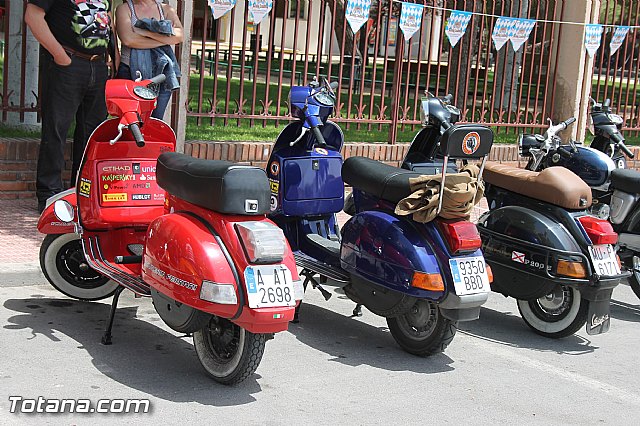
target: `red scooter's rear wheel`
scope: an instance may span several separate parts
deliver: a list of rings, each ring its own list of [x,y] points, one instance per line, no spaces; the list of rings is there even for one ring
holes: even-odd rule
[[[109,297],[115,292],[118,284],[94,270],[87,263],[79,236],[75,234],[46,235],[40,249],[40,264],[43,272],[48,281],[59,291],[67,296],[81,300],[95,301]]]
[[[213,316],[205,327],[193,334],[195,350],[202,365],[208,374],[215,380],[226,385],[238,384],[255,372],[261,360],[267,339],[265,334],[257,334],[251,333],[226,319]]]

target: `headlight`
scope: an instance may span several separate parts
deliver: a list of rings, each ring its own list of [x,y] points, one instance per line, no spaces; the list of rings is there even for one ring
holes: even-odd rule
[[[327,93],[323,91],[321,91],[314,95],[315,100],[319,102],[321,104],[327,106],[333,106],[334,104],[334,98],[330,95]]]
[[[608,114],[608,117],[611,121],[613,123],[616,125],[620,125],[624,123],[624,122],[623,118],[619,115],[615,114]]]
[[[57,219],[65,223],[73,221],[75,215],[74,211],[74,207],[68,202],[64,200],[57,200],[54,204],[54,213]]]

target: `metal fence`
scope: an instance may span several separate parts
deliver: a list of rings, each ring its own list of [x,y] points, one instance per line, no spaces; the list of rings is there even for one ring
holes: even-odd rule
[[[538,22],[527,41],[516,53],[508,44],[497,53],[491,37],[496,18],[491,16],[473,16],[464,37],[453,48],[445,35],[447,12],[424,7],[421,29],[406,43],[399,27],[400,4],[386,0],[373,0],[368,22],[354,35],[345,19],[346,0],[277,0],[270,14],[258,25],[251,24],[246,0],[239,0],[231,12],[215,21],[205,1],[194,2],[191,40],[186,40],[183,47],[191,52],[190,70],[183,70],[190,83],[188,99],[176,99],[174,106],[186,104],[188,119],[202,126],[219,119],[226,125],[256,126],[279,125],[289,120],[287,98],[290,86],[307,83],[316,77],[325,77],[340,84],[335,120],[346,127],[388,130],[390,143],[395,142],[398,130],[419,124],[419,99],[426,91],[439,96],[451,93],[465,121],[480,122],[507,129],[543,127],[545,119],[553,115],[556,65],[559,55],[558,42],[562,37],[562,25]],[[612,56],[608,49],[613,29],[607,28],[595,59],[591,96],[600,101],[608,98],[626,120],[627,129],[640,131],[640,114],[637,75],[640,40],[639,31],[631,31],[620,49]],[[11,7],[24,9],[26,1],[7,1],[0,22],[0,78],[0,115],[5,122],[9,113],[23,116],[37,111],[37,85],[27,76],[33,72],[22,59],[34,53],[26,49],[26,31],[19,32],[24,23],[10,20]],[[545,0],[414,0],[427,6],[479,12],[489,15],[518,16],[541,20],[562,20],[567,1]],[[630,0],[602,0],[600,23],[621,25],[639,25],[640,3]],[[9,38],[20,36],[23,43],[10,51]],[[21,65],[9,67],[9,61],[17,61]],[[179,0],[177,10],[182,11],[183,0]]]
[[[500,127],[541,127],[545,118],[552,114],[554,47],[561,34],[560,26],[547,23],[538,23],[528,40],[517,53],[508,45],[496,53],[490,36],[497,17],[473,16],[465,35],[455,47],[451,46],[445,34],[447,12],[424,7],[421,29],[406,43],[399,27],[400,3],[383,0],[374,0],[368,21],[354,36],[345,19],[344,0],[277,0],[272,11],[258,26],[248,23],[247,2],[239,1],[227,16],[213,22],[207,7],[195,11],[192,44],[191,85],[188,116],[197,118],[200,124],[206,118],[239,119],[250,119],[251,125],[288,120],[287,95],[291,85],[308,83],[315,76],[340,83],[334,121],[344,123],[346,127],[389,128],[389,142],[394,143],[398,128],[419,124],[419,99],[426,91],[439,96],[452,94],[466,121],[481,122]],[[419,3],[431,6],[509,16],[549,20],[562,18],[562,8],[554,1],[452,1],[430,0]]]

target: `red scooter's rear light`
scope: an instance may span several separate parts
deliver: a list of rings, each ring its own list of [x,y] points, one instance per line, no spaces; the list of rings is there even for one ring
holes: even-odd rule
[[[464,220],[454,220],[436,219],[436,222],[444,237],[452,254],[457,254],[474,251],[481,248],[481,237],[474,223]]]
[[[578,219],[582,226],[594,245],[609,244],[616,244],[618,237],[617,233],[613,230],[612,226],[608,221],[591,216],[583,216]]]
[[[265,222],[249,221],[237,223],[236,228],[248,259],[252,263],[276,263],[282,261],[287,248],[286,239],[282,230],[270,222]]]

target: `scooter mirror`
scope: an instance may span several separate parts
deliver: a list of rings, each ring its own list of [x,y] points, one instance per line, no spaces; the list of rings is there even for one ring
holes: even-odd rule
[[[57,200],[54,204],[54,213],[57,218],[62,222],[69,222],[73,221],[74,217],[74,209],[72,205],[66,201],[62,200]]]

